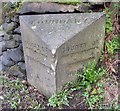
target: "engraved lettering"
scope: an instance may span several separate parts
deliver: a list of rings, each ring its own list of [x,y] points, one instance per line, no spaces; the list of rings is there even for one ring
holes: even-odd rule
[[[76,23],[76,24],[80,23],[81,20],[79,19],[53,19],[49,20],[38,20],[33,22],[32,20],[31,23],[33,25],[37,24],[35,25],[40,24],[64,24],[62,23],[66,24],[71,23]]]

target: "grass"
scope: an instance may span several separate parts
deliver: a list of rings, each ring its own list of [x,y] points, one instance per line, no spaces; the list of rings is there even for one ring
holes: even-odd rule
[[[106,43],[107,49],[109,54],[113,54],[119,50],[120,50],[120,37],[119,36],[116,38],[112,38],[114,39],[110,40]]]
[[[106,33],[109,33],[113,31],[113,22],[111,17],[112,15],[112,13],[109,8],[105,8],[104,12],[106,13],[106,25],[105,29]]]
[[[4,105],[8,108],[16,109],[15,110],[23,108],[21,109],[39,109],[44,108],[43,104],[39,101],[36,98],[36,96],[33,92],[32,94],[34,95],[30,95],[30,91],[26,85],[22,83],[23,82],[19,79],[17,78],[12,80],[6,79],[4,79],[4,86],[3,93],[4,103],[8,103]]]
[[[62,91],[61,92],[57,94],[52,96],[48,101],[50,106],[55,107],[62,108],[62,105],[66,105],[69,106],[69,99],[73,98],[72,97],[71,92],[75,91],[80,90],[83,92],[83,96],[85,97],[86,101],[86,103],[91,110],[92,108],[96,107],[96,102],[97,104],[99,100],[100,101],[104,98],[103,95],[102,83],[97,83],[102,77],[105,73],[104,67],[103,69],[102,67],[97,69],[96,68],[96,64],[94,63],[90,64],[88,64],[88,67],[84,68],[83,73],[79,72],[77,75],[76,73],[77,79],[75,82],[68,82],[66,85],[67,88]],[[93,88],[93,86],[96,82],[97,84],[96,88]]]

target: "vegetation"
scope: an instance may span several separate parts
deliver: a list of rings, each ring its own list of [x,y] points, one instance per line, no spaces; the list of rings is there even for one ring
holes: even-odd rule
[[[6,105],[8,109],[21,109],[19,108],[26,109],[39,109],[44,108],[42,101],[41,103],[37,100],[36,99],[35,95],[36,96],[33,92],[31,96],[30,94],[31,92],[27,86],[27,85],[24,84],[21,80],[17,78],[15,80],[15,78],[10,80],[9,78],[0,78],[1,79],[5,82],[3,82],[4,84],[4,91],[3,95],[5,103],[7,102],[9,104],[4,104],[3,106],[4,108],[4,105]],[[27,100],[27,104],[26,102]]]
[[[77,75],[76,73],[77,79],[75,82],[71,82],[67,83],[67,88],[59,93],[55,95],[54,95],[50,98],[49,99],[49,105],[53,107],[57,107],[62,108],[62,106],[63,104],[69,106],[69,102],[68,99],[73,97],[72,96],[70,93],[74,91],[80,90],[80,91],[84,92],[83,95],[85,97],[87,105],[88,104],[91,110],[92,108],[96,107],[97,100],[98,101],[100,102],[103,98],[104,97],[103,94],[102,83],[98,82],[98,80],[100,80],[105,73],[104,67],[103,69],[102,67],[97,69],[96,68],[96,64],[94,63],[90,64],[88,64],[88,67],[84,69],[83,73],[79,72]],[[96,82],[97,84],[97,85],[94,89],[93,87]]]
[[[113,30],[113,22],[111,16],[112,18],[112,12],[108,9],[110,8],[105,8],[105,10],[104,10],[106,14],[106,33],[112,32]]]
[[[108,51],[109,54],[113,54],[119,50],[120,50],[120,37],[116,38],[112,38],[114,39],[108,41],[106,44]]]
[[[7,108],[18,109],[34,109],[53,108],[59,108],[61,109],[66,107],[71,109],[70,102],[75,96],[74,93],[76,93],[80,92],[80,98],[84,99],[82,100],[81,104],[84,104],[84,108],[89,109],[105,109],[104,102],[105,96],[105,92],[104,79],[109,78],[114,74],[117,72],[113,65],[113,61],[117,63],[116,58],[112,58],[112,56],[115,56],[118,51],[119,49],[120,51],[120,37],[118,36],[115,27],[114,21],[112,17],[113,12],[111,11],[110,11],[109,7],[105,7],[104,11],[106,14],[106,32],[105,45],[105,49],[103,52],[102,58],[99,65],[94,62],[93,63],[89,63],[86,68],[84,66],[83,71],[79,72],[76,74],[77,78],[77,80],[73,82],[69,82],[64,86],[62,91],[58,93],[53,95],[49,98],[46,98],[36,91],[34,87],[30,86],[28,83],[24,82],[20,79],[14,77],[10,78],[5,75],[0,77],[0,85],[4,85],[3,92],[3,96],[4,100],[3,107]],[[13,16],[14,12],[18,11],[22,3],[15,3],[14,5],[10,6],[8,6],[8,4],[3,5],[6,12],[9,12],[8,16]],[[113,105],[114,101],[113,100],[106,108],[109,109],[116,111],[120,109],[120,107],[117,102],[115,106]],[[58,2],[63,3],[68,3],[68,4],[72,2],[71,0],[58,0]],[[80,3],[80,1],[78,0],[73,0],[73,3]],[[119,5],[115,3],[114,7],[115,9],[119,7]],[[76,98],[79,98],[78,94]],[[112,68],[111,69],[111,70],[108,69]],[[120,100],[120,95],[119,98]]]

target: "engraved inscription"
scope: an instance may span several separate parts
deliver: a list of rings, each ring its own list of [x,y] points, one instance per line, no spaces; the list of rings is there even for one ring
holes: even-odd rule
[[[74,51],[84,51],[91,49],[94,49],[95,49],[97,45],[99,42],[99,40],[93,40],[91,44],[93,46],[91,48],[89,47],[88,46],[88,45],[87,41],[86,43],[82,43],[69,46],[62,48],[62,52],[63,54],[67,54],[74,53]],[[90,48],[88,49],[86,49],[88,48],[86,47]]]
[[[32,60],[39,63],[40,64],[49,68],[49,67],[45,65],[45,64],[40,61],[39,57],[35,57],[35,58],[29,55],[24,55],[31,60]]]
[[[41,20],[31,21],[32,26],[33,25],[44,24],[64,24],[62,23],[66,24],[73,23],[77,23],[75,24],[82,23],[80,21],[82,20],[79,19],[75,19],[71,18],[73,19],[53,19],[45,20]]]
[[[83,44],[78,44],[66,47],[62,49],[62,53],[68,53],[75,50],[81,50],[81,49],[86,47],[86,43],[81,43]]]
[[[27,49],[29,49],[37,53],[42,54],[42,55],[47,57],[47,54],[46,55],[45,53],[47,53],[47,49],[46,47],[41,47],[37,44],[26,41],[24,41]],[[44,54],[43,53],[44,51]]]

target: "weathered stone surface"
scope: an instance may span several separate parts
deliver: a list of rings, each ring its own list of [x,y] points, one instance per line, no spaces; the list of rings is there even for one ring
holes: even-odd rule
[[[90,6],[88,5],[81,4],[73,5],[69,5],[54,3],[50,3],[40,2],[42,3],[38,2],[28,2],[24,3],[24,4],[21,9],[21,10],[17,13],[22,14],[33,12],[38,13],[53,12],[74,12],[76,10],[82,12],[88,11],[88,10]]]
[[[3,39],[0,35],[0,43]]]
[[[16,62],[23,61],[23,54],[19,47],[17,48],[15,48],[8,51],[9,56],[11,59],[12,60]]]
[[[12,35],[4,34],[3,40],[7,41],[11,39],[12,39]]]
[[[21,32],[20,31],[20,27],[19,27],[15,29],[14,32],[15,33],[20,34]]]
[[[3,44],[4,43],[0,42],[0,55],[2,55],[2,48]]]
[[[53,14],[39,15],[21,16],[20,19],[22,36],[24,53],[25,56],[27,73],[28,81],[33,85],[37,87],[39,91],[43,92],[44,94],[48,96],[52,95],[52,94],[60,91],[65,83],[69,81],[74,81],[76,78],[75,73],[79,70],[80,70],[89,62],[94,60],[95,58],[96,62],[99,59],[104,42],[105,26],[105,17],[103,13],[77,13],[75,14]]]
[[[6,33],[4,31],[0,31],[0,36],[2,36]]]
[[[3,51],[7,50],[5,45],[5,41],[1,41],[0,43],[2,48],[2,52]]]
[[[14,65],[15,64],[11,59],[9,56],[9,53],[7,52],[3,52],[2,59],[1,57],[2,63],[2,64],[9,67],[10,66]]]
[[[20,67],[22,71],[26,71],[26,67],[24,62],[19,62],[18,65]]]
[[[2,65],[2,61],[0,59],[0,71],[4,70],[3,69]]]
[[[9,75],[14,76],[18,76],[16,77],[22,78],[26,75],[23,73],[22,72],[19,66],[17,65],[13,65],[15,66],[10,67],[8,71],[7,71]]]
[[[20,43],[22,42],[22,40],[21,35],[18,34],[14,34],[13,37],[13,39]]]
[[[20,16],[16,15],[10,19],[14,22],[15,22],[19,24],[19,17]]]
[[[10,22],[12,23],[5,23],[3,24],[3,28],[7,34],[8,33],[11,32],[15,26],[14,22]]]
[[[19,46],[19,44],[16,40],[12,39],[8,41],[5,41],[5,46],[8,50],[9,49],[15,48]]]

